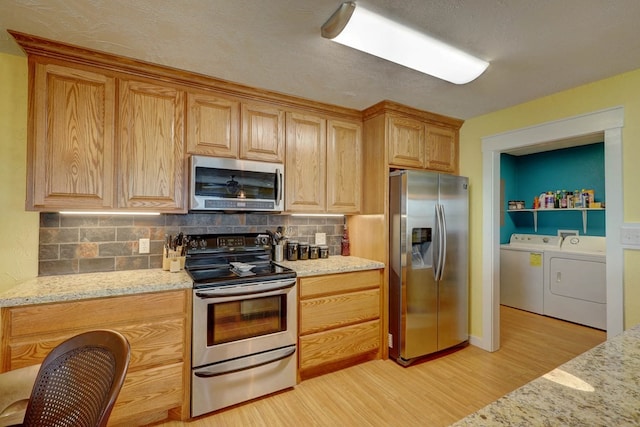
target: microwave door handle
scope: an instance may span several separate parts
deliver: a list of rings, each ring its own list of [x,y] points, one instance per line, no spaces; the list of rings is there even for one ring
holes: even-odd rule
[[[283,187],[282,182],[282,174],[280,171],[280,169],[276,169],[276,184],[277,188],[276,201],[276,205],[280,205],[282,198]]]

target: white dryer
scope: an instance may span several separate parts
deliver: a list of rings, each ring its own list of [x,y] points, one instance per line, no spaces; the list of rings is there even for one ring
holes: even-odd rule
[[[544,250],[551,249],[559,250],[561,242],[561,237],[548,235],[522,234],[515,233],[511,236],[509,244],[500,245],[500,300],[501,304],[543,315],[544,257]]]
[[[560,250],[547,251],[544,255],[544,262],[546,267],[544,289],[544,314],[550,316],[600,329],[606,330],[606,252],[605,237],[593,236],[568,236],[563,240]]]

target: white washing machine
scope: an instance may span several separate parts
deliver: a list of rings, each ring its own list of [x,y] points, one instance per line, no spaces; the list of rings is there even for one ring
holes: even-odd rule
[[[512,234],[509,244],[500,245],[500,298],[501,304],[543,315],[544,258],[544,252],[548,249],[559,250],[562,238],[558,236],[527,234]]]
[[[550,316],[600,329],[606,330],[606,252],[605,237],[591,236],[568,236],[563,240],[560,250],[547,251],[544,255],[545,270],[544,295],[544,314]]]

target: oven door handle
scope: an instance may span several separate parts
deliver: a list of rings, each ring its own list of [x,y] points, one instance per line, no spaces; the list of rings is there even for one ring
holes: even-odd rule
[[[195,295],[201,299],[225,297],[236,296],[253,295],[268,292],[288,289],[294,286],[297,280],[293,279],[294,280],[288,280],[272,281],[248,285],[247,284],[235,286],[223,287],[225,286],[209,290],[196,291]]]
[[[220,363],[212,367],[208,367],[206,370],[194,372],[194,375],[201,378],[209,378],[251,369],[282,360],[289,357],[295,353],[296,349],[296,344],[264,353]]]

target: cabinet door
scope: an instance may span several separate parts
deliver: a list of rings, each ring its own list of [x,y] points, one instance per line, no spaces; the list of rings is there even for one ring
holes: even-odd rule
[[[284,162],[285,141],[284,134],[285,136],[284,126],[285,112],[273,106],[253,104],[242,104],[242,137],[240,149],[240,158],[251,160],[281,163]]]
[[[119,207],[162,211],[167,212],[185,212],[185,165],[183,120],[184,116],[184,93],[173,88],[135,81],[122,81],[120,85],[120,122],[121,126],[120,145],[120,186]]]
[[[420,121],[408,118],[390,116],[388,125],[389,133],[388,137],[389,143],[389,164],[393,166],[402,166],[420,168],[424,168],[424,157],[425,135],[424,124]]]
[[[361,204],[362,172],[362,126],[358,123],[354,123],[335,120],[328,120],[327,125],[327,208],[327,212],[350,213],[359,213]]]
[[[70,208],[89,209],[102,209],[112,207],[114,202],[114,139],[115,79],[98,73],[50,64],[35,64],[32,97],[32,116],[30,124],[32,130],[30,137],[27,207],[37,210]]]
[[[98,329],[113,329],[123,334],[130,343],[131,357],[126,378],[110,419],[109,425],[147,425],[150,416],[164,418],[169,410],[175,411],[179,408],[186,414],[184,408],[189,375],[188,354],[190,341],[190,290],[177,290],[105,298],[1,308],[1,329],[4,335],[0,344],[0,372],[40,363],[59,344],[66,339],[83,332]]]
[[[224,157],[238,158],[240,103],[235,101],[207,94],[188,93],[187,98],[187,109],[188,113],[187,120],[187,141],[188,153]]]
[[[449,128],[432,125],[427,125],[426,136],[426,168],[444,172],[457,173],[458,140],[456,131]]]
[[[287,113],[286,118],[287,133],[286,148],[286,201],[286,210],[292,212],[324,212],[326,208],[326,121],[320,117],[295,113]]]

